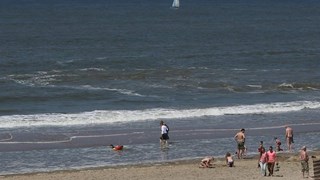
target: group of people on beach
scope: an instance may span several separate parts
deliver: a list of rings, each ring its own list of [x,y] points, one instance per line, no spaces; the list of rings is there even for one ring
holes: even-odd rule
[[[270,146],[268,151],[267,152],[264,146],[263,148],[263,142],[261,142],[259,148],[258,147],[259,154],[259,158],[258,167],[260,167],[261,173],[264,177],[265,176],[267,175],[267,171],[265,170],[268,170],[269,174],[268,172],[268,176],[273,176],[274,169],[275,165],[277,166],[277,170],[279,170],[279,166],[277,160],[276,152],[274,151],[272,146]]]
[[[269,146],[268,152],[263,145],[263,141],[260,141],[260,144],[258,148],[259,156],[258,163],[258,167],[260,168],[262,176],[267,176],[267,169],[268,171],[268,176],[273,176],[274,172],[274,168],[276,167],[275,171],[279,171],[280,165],[279,167],[279,163],[277,159],[276,150],[277,152],[284,151],[281,147],[281,142],[279,138],[276,137],[274,138],[275,142],[276,151],[275,151],[273,150],[273,146]],[[244,154],[245,151],[246,153],[245,138],[245,129],[241,129],[235,136],[235,140],[237,141],[238,152],[237,150],[238,159],[242,159]],[[309,159],[308,154],[306,150],[306,146],[303,146],[300,151],[301,170],[302,172],[303,178],[305,177],[309,177],[309,167],[308,163]],[[287,145],[288,152],[292,152],[292,146],[294,142],[293,137],[293,130],[290,126],[285,126],[285,137]]]
[[[269,176],[274,176],[274,170],[278,172],[280,167],[278,161],[276,152],[283,151],[281,147],[281,142],[278,137],[274,137],[275,145],[275,149],[274,151],[273,146],[269,146],[268,152],[264,146],[263,141],[260,142],[258,149],[259,154],[258,163],[258,169],[259,167],[261,172],[262,176],[267,176],[267,171]],[[234,137],[234,138],[237,143],[237,150],[236,154],[238,159],[242,159],[246,153],[247,149],[245,145],[246,136],[245,135],[245,129],[241,129]],[[300,153],[301,169],[303,177],[309,177],[309,169],[308,162],[309,158],[306,150],[306,146],[302,146]],[[169,133],[169,126],[162,121],[160,121],[161,132],[160,141],[161,145],[167,146],[169,138],[168,132]],[[292,144],[294,143],[293,136],[293,130],[290,126],[285,126],[285,136],[288,152],[292,152]],[[208,156],[203,158],[200,163],[200,167],[205,168],[209,168],[213,166],[212,163],[214,160],[214,156]],[[228,151],[225,156],[225,162],[228,167],[234,167],[234,160],[232,154]]]

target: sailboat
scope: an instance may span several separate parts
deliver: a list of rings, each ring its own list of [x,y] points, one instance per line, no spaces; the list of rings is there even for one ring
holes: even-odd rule
[[[179,0],[173,0],[172,7],[173,8],[179,8],[180,5]]]

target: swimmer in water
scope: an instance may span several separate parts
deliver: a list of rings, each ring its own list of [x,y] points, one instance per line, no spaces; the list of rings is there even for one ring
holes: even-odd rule
[[[110,144],[110,147],[114,150],[116,151],[123,150],[123,145],[119,145],[113,146],[115,145]]]

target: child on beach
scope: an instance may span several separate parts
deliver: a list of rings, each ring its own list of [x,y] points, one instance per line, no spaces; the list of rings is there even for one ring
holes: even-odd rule
[[[199,167],[202,168],[212,168],[212,164],[210,163],[215,159],[211,156],[209,156],[205,157],[205,158],[201,160],[200,165]]]
[[[274,138],[276,146],[276,151],[279,151],[277,152],[282,151],[284,150],[281,148],[281,141],[276,137]]]
[[[225,157],[226,163],[228,167],[233,167],[234,165],[234,160],[231,154],[232,153],[227,152]]]

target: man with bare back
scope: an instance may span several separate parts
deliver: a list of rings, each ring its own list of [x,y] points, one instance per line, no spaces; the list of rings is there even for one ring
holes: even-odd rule
[[[237,153],[238,159],[242,159],[243,153],[244,155],[245,147],[245,129],[241,129],[240,132],[237,133],[234,137],[237,142],[237,149],[238,149]]]
[[[285,134],[287,146],[288,147],[288,151],[291,152],[292,150],[292,143],[294,143],[293,138],[293,129],[291,127],[287,126],[285,126],[286,130],[286,134]]]

